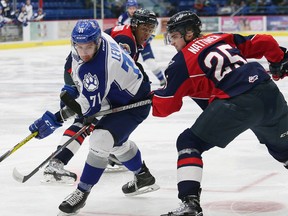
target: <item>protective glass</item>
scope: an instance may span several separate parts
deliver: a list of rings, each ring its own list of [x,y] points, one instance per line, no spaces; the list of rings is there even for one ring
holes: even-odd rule
[[[164,41],[165,45],[169,45],[173,42],[183,37],[183,35],[182,35],[178,32],[166,33],[168,32],[164,33]]]

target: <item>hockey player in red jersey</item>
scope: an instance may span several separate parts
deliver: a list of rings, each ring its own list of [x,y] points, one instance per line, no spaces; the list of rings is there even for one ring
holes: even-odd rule
[[[129,24],[118,26],[105,30],[105,32],[111,36],[122,48],[128,52],[128,53],[141,68],[143,69],[138,60],[140,52],[143,51],[144,47],[149,39],[155,31],[158,24],[157,18],[154,12],[146,9],[137,9],[134,13]]]
[[[288,139],[287,135],[288,127],[288,108],[283,95],[264,68],[257,62],[248,62],[246,58],[254,58],[258,59],[265,57],[269,63],[270,73],[275,77],[282,78],[288,74],[288,54],[286,49],[281,47],[271,35],[257,35],[243,36],[238,34],[218,33],[201,35],[201,21],[195,13],[188,11],[182,11],[171,17],[167,24],[167,35],[171,45],[175,47],[178,52],[171,60],[165,72],[167,79],[167,84],[166,88],[154,91],[153,99],[153,116],[165,117],[181,109],[183,97],[187,96],[196,100],[204,110],[192,126],[181,133],[176,142],[178,154],[177,169],[177,175],[178,197],[182,202],[180,207],[162,216],[182,216],[186,215],[193,216],[202,216],[203,212],[200,203],[201,181],[203,165],[202,153],[214,147],[224,148],[237,136],[248,129],[252,130],[261,144],[266,145],[269,153],[273,158],[282,163],[288,168]]]
[[[141,53],[142,58],[145,63],[149,68],[154,75],[156,76],[159,81],[161,86],[164,86],[166,82],[163,72],[157,63],[152,49],[151,44],[152,41],[155,36],[156,35],[152,34],[150,36],[141,50],[139,50]],[[138,5],[137,0],[127,0],[126,5],[126,12],[125,12],[119,16],[118,20],[118,24],[119,26],[124,25],[129,25],[131,22],[132,18],[138,7]]]

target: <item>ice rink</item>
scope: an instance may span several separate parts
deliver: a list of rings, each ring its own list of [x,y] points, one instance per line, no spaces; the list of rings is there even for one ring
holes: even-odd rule
[[[214,148],[203,154],[204,168],[201,202],[205,216],[288,216],[288,171],[271,157],[264,146],[259,144],[256,138],[251,131],[247,131],[238,137],[225,149]],[[191,99],[186,98],[181,111],[166,118],[157,118],[150,115],[146,121],[132,134],[131,140],[135,141],[142,152],[142,156],[153,175],[154,174],[161,189],[155,192],[135,197],[125,197],[121,190],[122,185],[133,178],[133,174],[128,172],[116,173],[105,173],[92,191],[85,206],[78,216],[90,216],[94,215],[109,216],[157,216],[178,207],[180,202],[177,198],[176,175],[176,168],[177,154],[175,144],[177,137],[182,131],[191,126],[201,111]],[[63,84],[63,66],[70,49],[70,46],[53,46],[13,50],[0,50],[0,141],[0,156],[29,134],[28,126],[46,111],[56,112],[59,108],[59,94]],[[25,183],[16,182],[11,175],[15,166],[22,174],[27,174],[44,161],[56,148],[64,131],[73,121],[69,120],[53,134],[42,140],[33,139],[0,163],[0,216],[56,216],[58,212],[58,206],[66,196],[73,192],[76,186],[41,184],[42,169]],[[164,68],[176,52],[172,46],[165,46],[162,40],[154,40],[152,44],[158,63]],[[88,151],[88,138],[80,150],[70,162],[66,168],[75,172],[80,176]],[[288,79],[276,82],[288,101]],[[277,39],[281,45],[288,47],[288,39],[283,37]],[[157,88],[157,82],[155,77],[149,73],[153,84],[153,88]],[[265,60],[260,61],[267,69],[267,64]]]

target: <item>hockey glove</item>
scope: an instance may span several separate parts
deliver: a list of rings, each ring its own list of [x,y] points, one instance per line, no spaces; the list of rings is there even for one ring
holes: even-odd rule
[[[85,125],[89,125],[89,126],[85,132],[84,132],[86,136],[88,136],[94,131],[95,127],[97,124],[99,120],[94,117],[85,117],[84,119],[84,123]]]
[[[76,87],[70,86],[72,85],[67,85],[65,84],[63,88],[62,87],[61,92],[66,91],[73,99],[77,99],[75,98],[79,97],[79,93]],[[63,101],[60,101],[60,108],[62,109],[65,105]]]
[[[33,133],[37,131],[39,132],[35,138],[40,139],[42,139],[48,136],[53,133],[56,129],[62,126],[62,123],[58,122],[55,115],[52,113],[48,111],[46,111],[41,118],[37,119],[34,123],[29,126],[29,130]]]
[[[283,51],[284,52],[284,56],[281,62],[276,63],[270,62],[269,67],[270,73],[272,74],[272,78],[276,81],[285,77],[286,76],[288,76],[288,51],[284,48],[280,47]]]

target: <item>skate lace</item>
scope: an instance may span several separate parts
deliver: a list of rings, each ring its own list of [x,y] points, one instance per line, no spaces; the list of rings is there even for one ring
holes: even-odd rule
[[[130,188],[135,186],[137,190],[137,181],[138,181],[136,177],[133,178],[135,179],[129,182],[128,183],[127,187]]]
[[[70,204],[72,206],[76,205],[77,204],[83,199],[84,193],[81,191],[77,189],[76,191],[75,191],[66,198],[66,202]]]
[[[67,170],[64,169],[64,165],[61,161],[57,160],[52,160],[52,162],[51,160],[49,164],[45,169],[45,171],[49,173],[53,173],[56,172],[57,174],[66,175],[68,176],[71,175],[71,172]]]
[[[173,213],[181,213],[187,209],[188,208],[188,204],[185,202],[179,204],[181,205],[176,209],[171,212]]]
[[[64,165],[61,161],[57,160],[51,160],[49,164],[46,168],[47,169],[52,171],[57,170],[62,170],[64,169]]]
[[[182,214],[180,215],[187,213],[193,213],[200,216],[201,214],[202,216],[201,212],[199,212],[195,209],[194,211],[193,206],[197,204],[191,203],[185,201],[179,204],[181,205],[176,209],[171,212],[168,213],[168,215],[178,215]],[[195,200],[194,202],[196,202]]]

